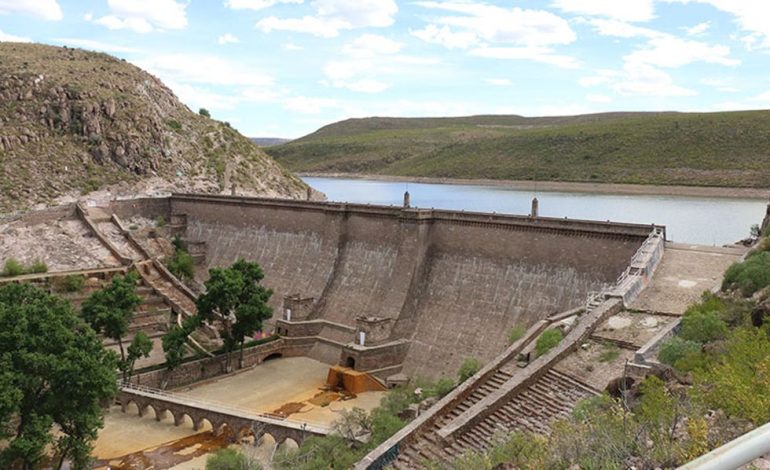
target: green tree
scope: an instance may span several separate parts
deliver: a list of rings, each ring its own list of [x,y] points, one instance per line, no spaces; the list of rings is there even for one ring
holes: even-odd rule
[[[194,278],[194,265],[192,256],[189,253],[184,247],[180,238],[176,236],[173,241],[174,253],[166,263],[169,271],[179,278],[188,280]]]
[[[150,338],[143,332],[137,332],[132,341],[127,348],[127,354],[125,366],[128,379],[130,379],[133,374],[136,361],[143,357],[148,358],[153,348],[153,344]]]
[[[190,334],[197,329],[200,324],[200,316],[194,316],[186,319],[182,322],[181,326],[177,325],[173,325],[169,331],[162,337],[162,347],[164,351],[166,359],[166,366],[170,371],[182,363],[184,355],[184,347]]]
[[[115,276],[110,285],[101,290],[95,292],[83,302],[82,309],[83,318],[90,324],[95,331],[102,334],[106,337],[118,342],[121,359],[121,369],[124,373],[125,379],[126,365],[126,357],[122,341],[123,337],[127,334],[132,319],[137,308],[143,300],[135,292],[137,276],[133,271],[125,276]]]
[[[242,365],[243,349],[245,339],[261,329],[263,321],[272,317],[272,310],[267,303],[273,291],[261,285],[264,273],[258,264],[240,259],[229,268],[219,269],[215,268],[209,271],[210,278],[205,282],[206,292],[198,298],[197,305],[199,314],[203,320],[219,322],[220,334],[224,342],[224,347],[227,354],[226,369],[230,370],[231,354],[236,345],[240,345],[240,361]]]
[[[199,114],[202,116],[209,118],[211,117],[210,112],[205,108],[200,108],[199,110]]]
[[[23,284],[11,284],[0,288],[0,424],[0,440],[5,442],[0,451],[0,468],[37,468],[41,463],[47,446],[52,444],[57,454],[56,465],[59,469],[66,460],[70,460],[74,469],[89,469],[91,445],[103,423],[101,403],[113,397],[116,392],[115,374],[116,358],[113,352],[105,350],[95,332],[76,315],[70,303],[32,286]]]

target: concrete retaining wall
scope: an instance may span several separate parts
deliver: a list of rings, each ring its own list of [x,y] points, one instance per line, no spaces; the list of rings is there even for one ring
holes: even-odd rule
[[[475,356],[488,361],[507,345],[507,333],[514,324],[527,327],[551,314],[581,305],[587,293],[615,281],[651,230],[650,226],[472,213],[301,201],[273,200],[220,196],[172,195],[168,212],[187,215],[187,239],[207,243],[206,268],[228,265],[241,257],[259,262],[266,273],[265,284],[275,290],[271,302],[278,318],[283,297],[295,293],[316,299],[310,317],[353,326],[357,316],[375,316],[395,319],[391,339],[405,338],[413,341],[404,363],[407,374],[434,377],[454,374],[464,357]],[[329,344],[317,347],[313,357],[332,358],[335,352]]]

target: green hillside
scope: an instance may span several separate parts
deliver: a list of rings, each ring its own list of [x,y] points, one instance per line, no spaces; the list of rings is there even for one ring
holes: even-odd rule
[[[610,113],[564,117],[527,118],[519,116],[480,116],[457,118],[380,118],[352,119],[329,125],[312,134],[286,144],[266,149],[269,154],[292,170],[301,172],[358,173],[403,176],[653,184],[753,187],[770,187],[770,111],[751,111],[710,113]]]

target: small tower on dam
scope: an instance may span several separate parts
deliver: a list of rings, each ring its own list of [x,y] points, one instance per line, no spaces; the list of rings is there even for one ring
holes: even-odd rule
[[[410,208],[410,193],[407,191],[405,191],[403,201],[403,207],[406,208]]]
[[[538,217],[539,207],[539,202],[538,200],[535,196],[532,200],[531,205],[531,211],[530,216],[533,217]]]

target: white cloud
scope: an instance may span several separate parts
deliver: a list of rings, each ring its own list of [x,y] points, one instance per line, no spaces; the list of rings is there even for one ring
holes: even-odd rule
[[[624,0],[620,1],[606,0],[554,0],[552,3],[553,6],[565,12],[593,16],[602,16],[624,21],[639,22],[649,21],[654,18],[654,0]]]
[[[578,82],[583,86],[588,87],[600,85],[606,85],[616,93],[625,96],[655,96],[660,97],[687,96],[696,95],[695,91],[676,85],[670,75],[664,71],[648,64],[633,62],[626,62],[621,70],[599,70],[596,75],[582,78]]]
[[[709,29],[711,25],[710,21],[706,21],[695,25],[691,27],[685,27],[683,28],[686,32],[688,36],[698,36],[702,35]]]
[[[60,6],[56,0],[0,0],[0,15],[5,14],[13,14],[20,13],[35,16],[48,21],[59,21],[64,17]]]
[[[484,81],[488,84],[495,86],[510,86],[513,84],[509,79],[503,78],[485,78]]]
[[[28,43],[33,41],[30,38],[18,36],[13,35],[5,33],[0,29],[0,42],[19,42]]]
[[[741,30],[749,33],[752,39],[746,42],[752,43],[761,40],[760,47],[770,47],[770,15],[770,2],[762,0],[665,0],[671,3],[699,3],[711,5],[713,7],[734,16],[734,20]]]
[[[432,20],[432,24],[443,25],[472,33],[481,40],[491,43],[501,43],[522,46],[540,46],[569,44],[575,41],[576,35],[566,20],[548,11],[517,8],[507,8],[481,3],[420,1],[415,3],[424,8],[454,13],[455,15],[439,17]]]
[[[186,9],[189,3],[179,3],[175,0],[108,0],[108,4],[111,13],[94,20],[95,23],[102,25],[112,30],[128,29],[140,33],[147,33],[157,29],[161,30],[182,29],[187,27]]]
[[[274,81],[271,76],[260,70],[254,69],[239,62],[230,61],[217,56],[205,54],[180,54],[156,55],[137,61],[137,65],[148,70],[166,80],[182,83],[197,83],[212,86],[216,85],[229,86],[267,86],[272,85]]]
[[[90,12],[83,14],[83,20],[89,22],[93,20],[93,14]]]
[[[696,62],[702,62],[728,66],[735,66],[740,64],[740,60],[730,59],[730,48],[722,45],[709,45],[702,42],[684,39],[670,35],[666,35],[649,40],[646,46],[631,53],[623,58],[628,62],[635,62],[653,65],[661,67],[678,67]]]
[[[341,30],[347,30],[371,27],[386,27],[392,25],[395,21],[394,17],[398,10],[395,0],[358,0],[354,2],[347,0],[315,0],[311,4],[315,11],[315,15],[298,18],[279,18],[272,16],[259,20],[256,26],[264,32],[268,33],[274,30],[281,30],[307,33],[326,38],[337,37]]]
[[[712,87],[722,92],[731,93],[735,93],[740,90],[732,85],[732,79],[716,78],[705,78],[700,80],[700,83],[707,86]]]
[[[239,38],[230,33],[226,33],[218,37],[217,42],[220,45],[239,43],[240,42]]]
[[[228,0],[223,4],[227,7],[236,10],[248,9],[249,10],[260,10],[268,8],[278,4],[302,4],[304,0]]]
[[[429,19],[430,23],[422,29],[410,31],[412,35],[426,42],[438,44],[450,49],[458,48],[468,50],[471,55],[487,58],[536,61],[564,67],[576,67],[578,63],[575,59],[555,52],[552,46],[570,44],[576,40],[576,35],[566,20],[548,11],[517,8],[506,8],[490,4],[454,1],[441,2],[431,1],[418,1],[417,5],[430,10],[435,10],[447,13],[446,15]]]
[[[285,50],[292,51],[300,51],[305,49],[301,46],[293,43],[286,43],[282,46]]]
[[[55,40],[58,44],[104,52],[121,53],[133,53],[138,52],[138,49],[131,47],[108,43],[94,40],[78,38],[56,38]]]
[[[364,34],[343,47],[342,52],[347,55],[353,57],[371,57],[382,54],[394,54],[400,51],[404,46],[404,44],[382,36],[373,34]]]
[[[336,88],[343,88],[362,93],[380,93],[390,88],[390,84],[386,81],[386,77],[401,76],[407,74],[414,75],[422,65],[434,65],[437,61],[432,59],[399,54],[404,44],[383,36],[371,34],[363,34],[341,48],[341,58],[327,62],[323,69],[326,80],[321,83]]]
[[[553,65],[564,68],[576,68],[580,65],[577,60],[570,56],[555,54],[553,48],[539,47],[479,47],[468,52],[472,55],[485,58],[511,60],[529,60]]]
[[[420,30],[410,31],[410,34],[426,42],[441,45],[449,49],[466,49],[478,43],[479,39],[474,32],[464,31],[457,32],[453,31],[446,25],[440,27],[434,24],[430,24]]]

